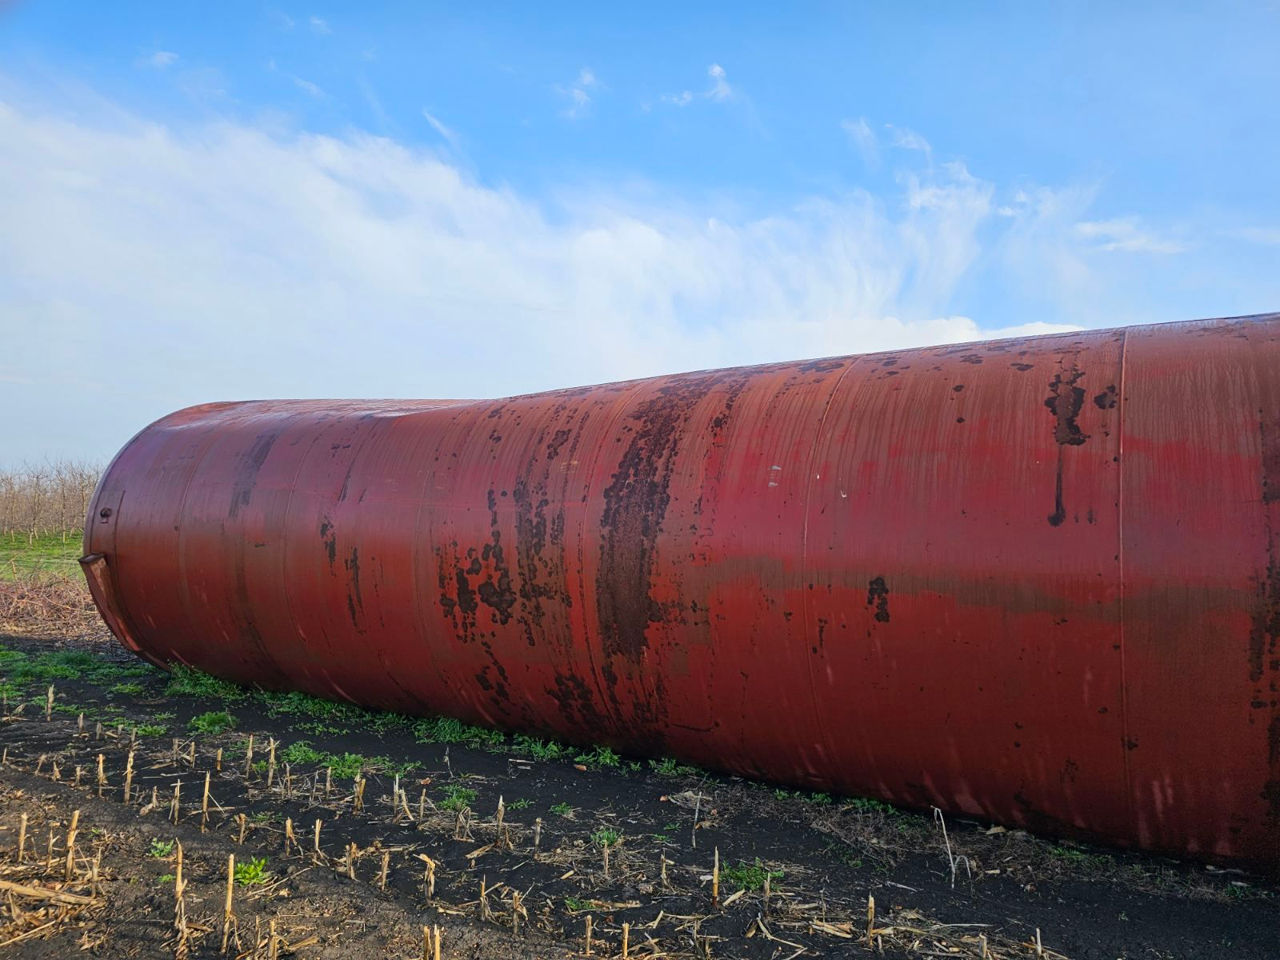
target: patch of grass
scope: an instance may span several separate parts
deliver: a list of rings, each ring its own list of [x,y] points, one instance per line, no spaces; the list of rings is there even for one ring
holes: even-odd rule
[[[163,736],[168,732],[168,728],[162,724],[149,723],[136,725],[133,729],[138,737],[158,737]]]
[[[109,688],[109,693],[128,696],[139,696],[144,692],[144,688],[142,684],[131,681],[127,682],[118,683]]]
[[[570,912],[575,913],[593,909],[596,902],[592,900],[584,899],[572,896],[566,896],[564,899],[566,909]]]
[[[1111,857],[1104,854],[1093,853],[1073,846],[1059,845],[1049,846],[1047,851],[1050,858],[1065,866],[1077,871],[1106,872],[1113,870],[1117,862]]]
[[[463,787],[456,784],[448,784],[443,789],[443,798],[438,804],[439,808],[443,810],[459,811],[465,808],[469,808],[476,801],[477,791],[473,789]]]
[[[888,815],[895,815],[899,813],[898,809],[886,802],[870,798],[852,798],[848,803],[848,807],[860,813],[878,813]]]
[[[649,761],[650,768],[659,775],[675,777],[679,776],[696,775],[700,773],[699,769],[693,766],[680,763],[672,757],[666,757]]]
[[[369,762],[364,755],[348,752],[340,754],[326,754],[324,765],[332,769],[333,776],[344,779],[354,779],[360,776],[365,767]]]
[[[506,804],[507,809],[516,810],[528,808],[532,805],[532,800],[525,798],[519,798]]]
[[[59,680],[82,680],[104,686],[125,677],[145,675],[149,668],[118,664],[82,650],[49,650],[34,655],[10,649],[2,649],[0,653],[0,669],[11,682],[19,685],[36,683],[45,684]]]
[[[176,695],[211,698],[232,701],[244,700],[248,695],[248,691],[243,687],[182,664],[174,664],[171,669],[171,676],[165,690],[166,695]]]
[[[549,761],[561,759],[569,753],[569,748],[558,742],[551,740],[543,740],[522,734],[518,734],[513,738],[512,745],[513,751],[519,754],[528,756],[541,761]]]
[[[769,870],[764,867],[758,857],[753,863],[749,864],[741,860],[737,865],[722,865],[721,870],[721,877],[727,886],[751,892],[762,889],[767,877],[770,881],[783,878],[784,874],[782,870]]]
[[[164,859],[168,857],[172,854],[174,846],[174,840],[163,840],[159,838],[152,838],[150,844],[147,855],[154,858],[160,859]]]
[[[616,846],[622,840],[622,834],[615,829],[603,827],[596,830],[591,837],[592,842],[597,846],[603,848]]]
[[[258,691],[256,698],[271,716],[289,715],[306,718],[298,727],[316,733],[341,734],[360,729],[382,732],[406,723],[406,718],[394,713],[367,710],[349,703],[328,700],[298,691],[279,692],[271,691]]]
[[[773,792],[776,799],[783,800],[793,799],[816,805],[830,805],[835,801],[829,793],[801,790],[789,790],[782,788],[776,788]]]
[[[412,731],[418,742],[451,744],[462,743],[472,747],[498,748],[505,742],[505,735],[499,731],[467,724],[455,718],[444,717],[418,719],[412,726]]]
[[[64,575],[70,573],[75,573],[77,561],[81,553],[81,532],[77,530],[59,534],[46,534],[32,538],[25,534],[17,533],[0,534],[0,579],[5,579],[47,573]]]
[[[575,756],[575,762],[597,769],[605,768],[610,769],[620,768],[622,761],[618,754],[608,747],[604,746],[596,746],[591,750]]]
[[[302,740],[291,744],[283,750],[279,751],[278,756],[281,762],[294,766],[329,766],[326,762],[331,755],[315,749],[310,745],[310,741]]]
[[[237,863],[234,869],[234,878],[237,884],[246,886],[259,885],[266,883],[271,874],[266,870],[267,858],[253,858],[248,860]]]
[[[236,725],[236,720],[228,711],[211,711],[193,717],[188,724],[189,730],[194,733],[209,735],[214,735],[226,732]]]
[[[573,808],[568,802],[557,802],[549,807],[550,812],[566,817],[570,816],[573,812]]]

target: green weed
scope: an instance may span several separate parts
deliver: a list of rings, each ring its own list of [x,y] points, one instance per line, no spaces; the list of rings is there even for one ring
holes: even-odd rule
[[[501,747],[506,737],[499,731],[466,724],[455,718],[443,717],[420,719],[412,725],[413,734],[419,742],[452,744],[459,743],[478,748],[482,747],[493,748]]]
[[[700,774],[698,768],[680,763],[672,757],[666,757],[649,761],[650,768],[660,775],[673,777]]]
[[[174,846],[174,840],[163,840],[159,838],[151,838],[150,845],[148,851],[148,856],[159,859],[164,859],[168,857],[172,854]]]
[[[621,759],[610,747],[598,746],[575,757],[575,762],[597,769],[601,768],[616,769],[621,765]]]
[[[517,734],[512,740],[512,748],[514,752],[542,761],[549,761],[561,759],[569,752],[569,748],[555,741],[538,739],[524,734]]]
[[[234,878],[237,884],[248,886],[265,884],[271,875],[266,869],[267,863],[267,858],[253,858],[236,864],[234,870]]]
[[[477,791],[473,789],[463,787],[456,784],[449,784],[444,787],[443,791],[444,797],[438,805],[441,810],[459,811],[465,808],[469,808],[476,801]]]
[[[178,695],[210,698],[231,701],[244,700],[248,695],[248,691],[243,687],[182,664],[174,664],[171,668],[171,675],[165,691],[166,695]]]
[[[310,741],[302,740],[291,744],[277,754],[282,762],[294,766],[329,766],[326,762],[331,755],[315,749],[310,745]]]
[[[767,877],[770,881],[780,879],[784,876],[784,872],[780,870],[771,871],[766,869],[758,858],[751,864],[741,861],[735,865],[723,865],[721,869],[721,876],[726,885],[751,892],[762,889]]]
[[[227,711],[211,711],[192,717],[188,725],[190,732],[208,735],[214,735],[226,732],[236,725],[236,719]]]
[[[612,847],[617,845],[622,840],[622,834],[615,829],[602,827],[598,829],[592,834],[591,839],[594,844],[602,848]]]

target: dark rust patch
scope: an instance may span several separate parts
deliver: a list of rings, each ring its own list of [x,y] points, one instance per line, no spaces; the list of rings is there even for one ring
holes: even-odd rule
[[[326,552],[329,564],[332,569],[336,562],[336,532],[330,518],[326,516],[322,521],[319,528],[319,532]]]
[[[241,507],[249,505],[258,474],[276,440],[278,435],[274,433],[268,433],[257,437],[249,451],[240,459],[232,485],[232,493],[229,508],[229,518],[236,518]]]
[[[1063,490],[1064,452],[1066,447],[1083,445],[1089,437],[1079,427],[1077,420],[1085,401],[1085,389],[1078,384],[1085,374],[1077,368],[1074,359],[1054,375],[1050,382],[1050,394],[1043,404],[1054,415],[1054,439],[1059,448],[1055,479],[1054,511],[1047,518],[1051,526],[1058,527],[1064,522],[1067,514],[1065,507]]]
[[[883,576],[878,576],[871,579],[868,584],[867,605],[875,609],[874,619],[879,622],[890,622],[890,616],[888,604],[889,589]]]
[[[1117,406],[1118,400],[1117,388],[1113,385],[1108,385],[1102,392],[1094,396],[1093,401],[1096,406],[1100,409],[1105,410],[1113,409]]]
[[[1062,453],[1060,447],[1055,479],[1055,486],[1054,511],[1048,518],[1049,525],[1056,527],[1065,522],[1066,514],[1063,497],[1063,462]]]
[[[650,622],[660,619],[661,611],[650,595],[650,582],[659,534],[670,499],[669,486],[680,436],[695,403],[711,389],[711,378],[680,379],[640,405],[632,417],[635,427],[608,487],[603,491],[602,537],[600,571],[597,586],[597,609],[604,653],[639,661],[647,645],[646,632]]]
[[[1055,374],[1049,384],[1050,394],[1043,403],[1054,415],[1054,440],[1060,445],[1083,445],[1089,437],[1078,427],[1077,418],[1085,401],[1085,389],[1077,385],[1085,374],[1077,369],[1074,362]]]
[[[350,579],[350,588],[347,598],[348,611],[353,625],[358,630],[360,626],[358,617],[363,615],[363,603],[360,578],[360,564],[358,548],[353,547],[349,558],[343,562]]]

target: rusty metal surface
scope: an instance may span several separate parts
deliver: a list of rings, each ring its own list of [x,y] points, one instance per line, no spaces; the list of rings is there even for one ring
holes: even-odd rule
[[[85,552],[103,555],[90,583],[116,634],[158,662],[180,661],[232,679],[409,712],[429,711],[649,754],[665,753],[718,769],[1200,857],[1280,863],[1280,315],[1010,340],[687,374],[490,401],[274,401],[207,405],[178,412],[141,431],[107,470],[87,520]]]

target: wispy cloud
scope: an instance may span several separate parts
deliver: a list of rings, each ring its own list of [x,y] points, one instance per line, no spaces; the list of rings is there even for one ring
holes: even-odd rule
[[[889,133],[889,141],[892,146],[903,149],[923,152],[927,154],[931,153],[931,145],[922,135],[908,128],[897,126],[893,124],[884,124]]]
[[[1105,220],[1078,222],[1075,227],[1079,236],[1092,243],[1098,250],[1160,254],[1177,254],[1185,251],[1187,247],[1184,243],[1162,236],[1142,226],[1137,217],[1124,217]]]
[[[734,92],[727,80],[724,68],[714,63],[708,67],[708,74],[712,81],[711,86],[706,95],[710,99],[714,101],[723,101],[732,97]]]
[[[328,35],[332,33],[332,29],[326,20],[317,16],[310,16],[308,22],[310,27],[313,32],[320,35]]]
[[[36,406],[76,453],[108,454],[140,423],[182,404],[227,396],[495,395],[686,369],[970,339],[1000,333],[954,311],[953,298],[1004,234],[992,214],[994,187],[953,164],[906,179],[902,195],[883,201],[862,192],[807,200],[746,217],[674,198],[589,195],[573,188],[556,204],[478,182],[455,164],[380,136],[283,134],[236,121],[178,130],[113,109],[95,117],[0,105],[0,206],[23,230],[0,231],[0,285],[6,309],[27,318],[5,343],[13,370],[55,367],[91,375],[90,364],[110,363],[116,372],[100,418],[84,419],[87,396],[58,387],[10,396],[0,388],[0,429],[13,456],[50,452],[16,412]],[[1034,240],[1036,250],[1079,240],[1069,228]],[[147,352],[123,346],[141,341],[154,344]]]
[[[871,169],[876,169],[879,165],[880,160],[878,139],[865,118],[860,116],[857,120],[846,119],[841,121],[841,126],[852,144],[859,152],[866,166]]]
[[[323,98],[325,94],[324,90],[318,85],[311,81],[295,75],[290,75],[290,79],[296,87],[311,96],[317,98]]]
[[[587,67],[583,67],[580,71],[576,81],[566,87],[558,86],[556,89],[569,100],[569,106],[563,111],[565,116],[576,119],[586,114],[592,103],[592,93],[599,83],[593,71]]]
[[[160,50],[152,53],[142,58],[138,61],[139,65],[151,67],[158,69],[164,69],[171,66],[179,60],[179,56],[176,52]]]
[[[712,63],[706,71],[711,82],[709,87],[701,93],[697,94],[687,89],[675,94],[667,94],[660,97],[661,102],[678,107],[686,107],[698,99],[703,99],[715,102],[721,102],[729,100],[735,97],[735,89],[729,84],[725,69],[717,63]]]
[[[457,150],[459,145],[458,137],[454,131],[430,112],[425,109],[421,111],[423,116],[438,135],[448,143],[451,148]]]
[[[274,59],[269,59],[267,63],[267,70],[275,72],[288,79],[293,86],[312,97],[318,99],[326,98],[326,93],[319,85],[286,70],[281,70]]]

